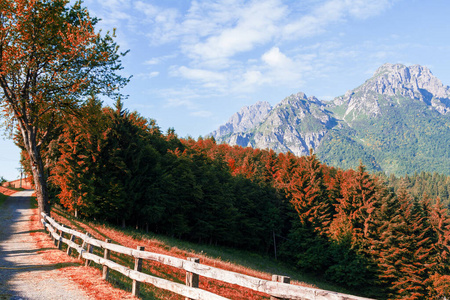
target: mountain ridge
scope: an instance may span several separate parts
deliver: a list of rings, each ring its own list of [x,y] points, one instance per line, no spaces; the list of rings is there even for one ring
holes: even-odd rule
[[[337,167],[348,168],[355,168],[361,159],[369,170],[400,174],[415,172],[411,168],[433,172],[449,173],[445,168],[429,158],[450,157],[450,147],[442,144],[442,150],[431,151],[425,147],[436,148],[435,142],[444,143],[450,135],[450,87],[446,86],[425,67],[419,65],[407,66],[400,64],[384,64],[375,71],[374,75],[359,86],[330,101],[322,101],[313,96],[307,96],[302,92],[286,97],[272,108],[268,102],[261,102],[248,106],[217,130],[210,134],[220,143],[265,149],[269,148],[277,152],[291,152],[298,156],[309,154],[309,150],[313,149],[324,162]],[[411,155],[414,162],[411,167],[406,166],[408,158],[398,151],[405,151]],[[431,131],[426,128],[432,125]]]

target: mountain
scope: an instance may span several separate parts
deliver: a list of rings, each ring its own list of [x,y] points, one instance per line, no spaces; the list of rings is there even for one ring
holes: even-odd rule
[[[267,102],[258,102],[251,106],[247,106],[243,107],[240,111],[234,114],[226,124],[221,126],[215,131],[210,135],[217,137],[223,137],[229,135],[233,133],[238,133],[243,132],[256,126],[265,118],[272,109],[271,105]]]
[[[436,172],[450,174],[450,87],[446,86],[425,67],[417,65],[407,67],[400,64],[384,64],[365,83],[330,102],[321,101],[314,97],[307,97],[304,93],[288,96],[273,108],[266,102],[259,102],[255,105],[246,107],[232,117],[227,123],[211,134],[217,141],[245,147],[249,146],[264,149],[269,148],[279,152],[291,152],[298,156],[309,154],[309,149],[313,149],[320,159],[327,164],[343,168],[355,168],[361,160],[371,171],[379,171],[400,175],[423,171]]]

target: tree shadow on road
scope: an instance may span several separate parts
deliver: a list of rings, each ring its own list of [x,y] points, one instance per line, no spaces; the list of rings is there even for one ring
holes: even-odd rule
[[[0,208],[0,299],[24,299],[20,292],[11,287],[22,273],[29,273],[32,277],[34,272],[46,270],[46,271],[81,265],[75,262],[66,262],[47,264],[39,262],[43,259],[38,258],[39,255],[46,251],[54,250],[56,248],[42,248],[38,249],[35,242],[30,234],[33,233],[43,232],[43,230],[27,230],[25,222],[29,222],[31,216],[33,212],[30,205],[30,192],[19,192],[7,198]]]

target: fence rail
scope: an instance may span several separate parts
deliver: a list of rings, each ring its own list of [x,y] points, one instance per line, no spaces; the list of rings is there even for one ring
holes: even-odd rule
[[[198,275],[236,285],[267,294],[273,299],[350,300],[369,300],[366,298],[344,294],[285,283],[286,277],[274,275],[272,281],[262,279],[201,264],[195,259],[186,260],[166,255],[145,251],[140,247],[133,249],[121,245],[113,244],[109,240],[103,241],[95,239],[90,236],[62,226],[43,212],[41,221],[54,240],[60,250],[63,242],[68,245],[67,254],[74,250],[79,253],[79,257],[85,259],[87,264],[92,261],[103,266],[103,278],[106,279],[108,275],[108,268],[117,271],[133,280],[133,295],[139,295],[139,283],[148,283],[158,288],[165,289],[183,296],[187,299],[203,300],[212,299],[210,300],[228,299],[216,294],[198,288]],[[142,273],[139,268],[142,264],[142,260],[151,260],[186,271],[187,275],[186,285]],[[109,259],[110,251],[133,257],[136,261],[134,270],[121,265]],[[93,254],[93,246],[103,249],[104,257]],[[83,241],[82,245],[76,244],[73,237],[77,237]],[[70,239],[63,238],[63,233],[70,235]]]

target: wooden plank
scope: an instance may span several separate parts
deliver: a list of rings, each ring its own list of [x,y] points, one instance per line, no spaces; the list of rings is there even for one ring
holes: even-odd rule
[[[105,260],[105,259],[94,254],[86,253],[88,252],[83,251],[82,255],[84,259],[88,259],[93,261],[98,264],[106,265],[110,268],[134,280],[151,284],[158,288],[160,288],[171,291],[185,297],[187,297],[198,300],[227,300],[227,298],[214,294],[210,292],[199,289],[188,287],[186,285],[177,283],[171,281],[146,274],[135,271],[109,260]]]
[[[140,258],[133,255],[133,252],[136,251],[136,250],[116,244],[104,244],[103,243],[102,248],[106,248],[117,253],[135,257],[136,258]]]
[[[89,237],[85,235],[69,229],[63,228],[56,222],[43,213],[44,219],[51,223],[54,227],[79,237],[86,243],[138,258],[153,260],[171,266],[179,268],[198,275],[237,285],[280,298],[297,299],[304,299],[327,300],[335,299],[348,300],[369,300],[369,298],[361,297],[305,287],[278,282],[274,282],[242,274],[224,270],[177,258],[165,255],[132,249],[119,245],[103,242]],[[107,266],[131,278],[128,274],[133,274],[136,272],[112,262],[108,260]],[[77,245],[77,250],[84,259],[91,259],[88,257],[99,257],[84,251]],[[189,294],[179,294],[186,297],[194,299],[213,299],[211,298],[195,298],[200,296],[190,290]],[[59,237],[54,230],[49,224],[45,224],[53,237]],[[140,279],[141,275],[133,275]],[[183,290],[184,288],[178,287],[177,289]],[[151,281],[155,279],[145,279]],[[103,263],[93,260],[101,264]],[[163,286],[167,286],[166,282]],[[184,284],[180,286],[186,287]],[[144,280],[143,282],[149,282]],[[203,290],[195,289],[199,291]],[[142,274],[148,276],[150,275]]]
[[[69,228],[65,228],[63,227],[53,219],[49,217],[43,212],[41,214],[44,218],[44,220],[46,220],[56,229],[61,230],[68,234],[73,235],[82,239],[86,239],[87,237],[86,235],[77,231],[73,230]]]
[[[138,273],[132,270],[130,273],[130,278],[139,278],[140,281],[148,283],[154,285],[155,287],[171,291],[187,298],[198,300],[223,300],[228,299],[221,296],[201,289],[189,287],[183,284],[176,283],[171,281],[149,275],[148,274]]]
[[[110,260],[106,260],[103,258],[91,253],[85,252],[87,251],[82,251],[82,255],[83,259],[91,260],[92,261],[98,264],[105,265],[109,268],[118,272],[128,277],[131,270],[128,268],[112,261]]]
[[[82,251],[84,251],[81,245],[79,245],[73,241],[72,240],[64,239],[63,238],[63,242],[67,244],[70,248],[76,250],[79,254]]]
[[[162,254],[155,253],[144,251],[140,251],[134,250],[131,255],[134,257],[138,257],[143,259],[156,261],[163,264],[175,267],[180,269],[184,269],[185,262],[187,262],[187,260],[182,259]]]

